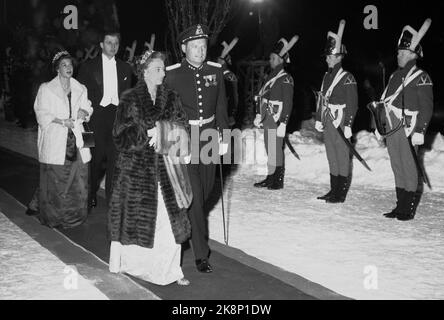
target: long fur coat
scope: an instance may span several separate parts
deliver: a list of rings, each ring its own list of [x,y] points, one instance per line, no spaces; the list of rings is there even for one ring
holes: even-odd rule
[[[119,152],[115,168],[113,183],[113,191],[110,204],[108,227],[111,241],[118,241],[124,245],[134,244],[148,248],[153,248],[157,214],[158,194],[158,182],[160,182],[161,189],[176,243],[181,244],[189,238],[191,229],[186,209],[179,209],[165,166],[162,155],[156,154],[153,148],[148,145],[149,139],[147,135],[147,130],[153,128],[157,120],[169,120],[188,127],[187,118],[181,106],[180,99],[176,93],[162,85],[158,87],[157,96],[154,104],[144,81],[139,81],[135,87],[124,94],[121,99],[117,112],[113,130],[114,142]]]

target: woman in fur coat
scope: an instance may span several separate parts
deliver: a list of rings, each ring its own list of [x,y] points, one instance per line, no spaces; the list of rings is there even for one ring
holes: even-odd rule
[[[191,229],[186,209],[176,201],[175,185],[172,181],[165,156],[158,153],[156,124],[165,120],[187,128],[187,118],[177,94],[163,85],[165,74],[164,53],[148,51],[138,59],[136,64],[139,81],[136,86],[125,93],[121,99],[117,112],[113,130],[114,143],[119,151],[113,181],[113,188],[109,212],[109,232],[111,240],[110,272],[124,272],[159,285],[165,285],[176,282],[180,285],[188,285],[189,281],[185,279],[180,265],[181,253],[181,244],[189,238]]]

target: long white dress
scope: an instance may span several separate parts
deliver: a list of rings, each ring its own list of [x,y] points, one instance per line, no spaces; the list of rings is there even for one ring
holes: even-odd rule
[[[118,242],[112,242],[111,246],[109,267],[111,272],[116,273],[120,272],[129,274],[146,281],[159,285],[168,285],[184,277],[180,264],[181,252],[181,244],[176,244],[168,215],[159,184],[158,185],[158,198],[157,217],[155,231],[154,244],[153,248],[147,248],[136,245],[122,245]]]

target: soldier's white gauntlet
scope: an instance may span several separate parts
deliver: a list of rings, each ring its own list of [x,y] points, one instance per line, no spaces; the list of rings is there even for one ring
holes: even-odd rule
[[[324,128],[321,122],[320,121],[316,121],[315,124],[315,129],[319,132],[323,132],[324,130]]]
[[[349,137],[350,139],[352,135],[352,131],[350,127],[349,126],[345,126],[344,129],[344,134],[345,138],[349,139]]]
[[[424,143],[424,135],[419,133],[416,133],[416,132],[412,135],[412,139],[411,140],[413,145],[423,145]]]
[[[281,123],[277,129],[277,137],[281,137],[279,138],[285,137],[286,131],[286,124],[282,123]]]
[[[254,126],[258,127],[259,129],[262,125],[261,122],[262,118],[261,120],[261,115],[259,114],[257,114],[254,120]]]

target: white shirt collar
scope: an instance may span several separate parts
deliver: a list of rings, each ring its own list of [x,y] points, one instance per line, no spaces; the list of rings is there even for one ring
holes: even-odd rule
[[[109,59],[106,55],[102,53],[102,59],[104,63],[109,64],[115,64],[116,62],[115,57],[114,57],[111,59]]]

